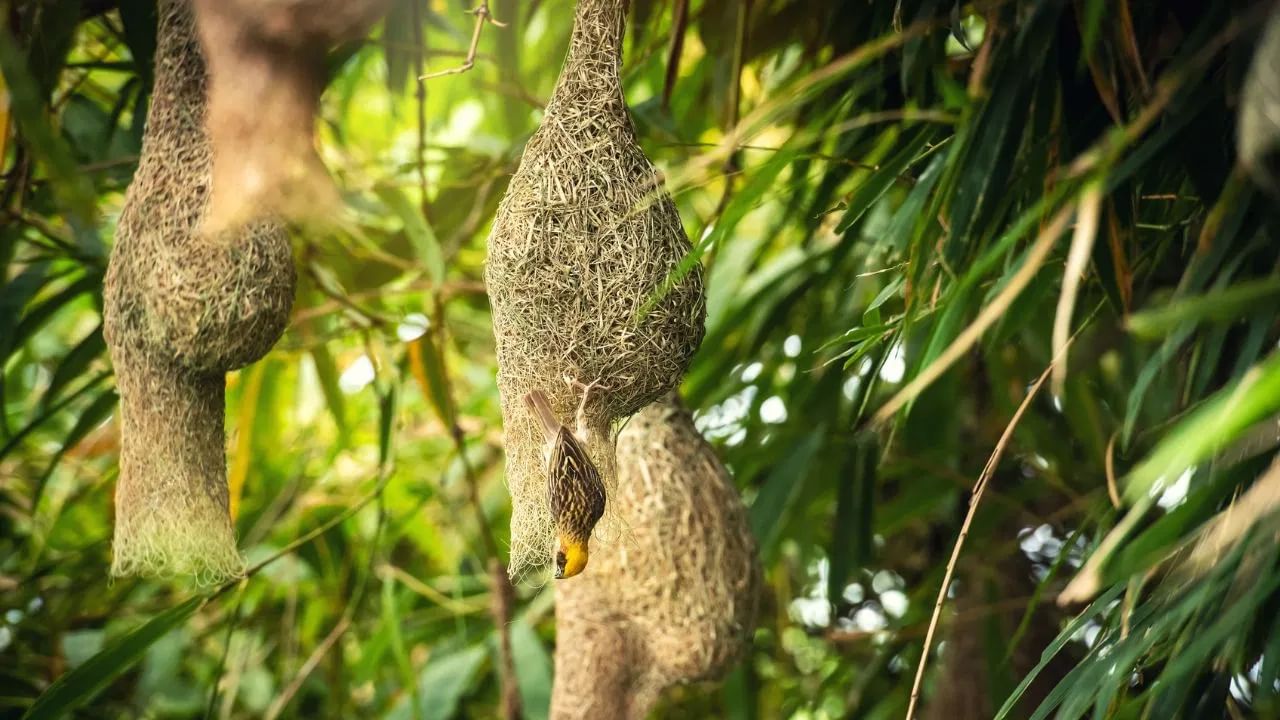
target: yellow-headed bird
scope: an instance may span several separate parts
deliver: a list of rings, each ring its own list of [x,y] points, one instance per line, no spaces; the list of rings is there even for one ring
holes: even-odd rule
[[[556,526],[559,541],[555,558],[555,578],[560,579],[572,577],[582,572],[588,561],[588,544],[592,531],[603,514],[606,500],[605,489],[598,470],[583,446],[583,439],[578,438],[556,417],[543,393],[537,389],[524,396],[525,402],[543,426],[548,452],[548,489],[551,514]]]

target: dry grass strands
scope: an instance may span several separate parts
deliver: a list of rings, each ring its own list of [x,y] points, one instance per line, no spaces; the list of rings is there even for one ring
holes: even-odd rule
[[[325,52],[335,44],[361,38],[388,7],[390,0],[196,0],[200,36],[210,69],[209,130],[214,149],[213,191],[206,226],[211,232],[238,225],[249,218],[273,214],[300,221],[323,216],[342,206],[336,190],[315,149],[313,135],[315,117],[326,78]]]
[[[557,635],[552,718],[644,718],[662,690],[676,683],[715,679],[728,669],[746,647],[747,635],[754,622],[761,576],[745,510],[725,468],[694,427],[690,414],[671,396],[643,410],[623,429],[618,442],[618,489],[614,501],[620,521],[629,529],[625,541],[601,547],[581,577],[557,583]]]
[[[224,373],[260,358],[276,342],[288,322],[296,279],[288,238],[280,227],[261,222],[213,237],[195,232],[207,205],[211,160],[204,124],[205,73],[189,4],[183,0],[160,1],[155,83],[138,170],[128,190],[105,282],[105,332],[115,368],[122,404],[121,467],[117,490],[113,574],[194,574],[201,582],[214,582],[240,574],[242,566],[229,516],[224,433]]]
[[[617,420],[631,414],[676,386],[703,336],[705,309],[700,269],[696,267],[653,304],[652,299],[691,247],[659,173],[639,148],[619,83],[624,15],[623,0],[579,0],[570,50],[540,129],[531,138],[500,207],[490,238],[486,280],[493,307],[508,458],[508,482],[513,502],[510,567],[513,577],[549,562],[554,544],[541,429],[520,400],[529,390],[542,389],[563,421],[570,425],[582,391],[564,380],[599,383],[584,408],[590,435],[587,447],[611,493],[614,483],[612,425]],[[596,537],[609,541],[610,514],[607,510]]]

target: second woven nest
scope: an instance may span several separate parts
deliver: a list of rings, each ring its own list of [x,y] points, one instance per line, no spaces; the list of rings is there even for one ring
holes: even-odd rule
[[[638,413],[621,433],[618,445],[618,491],[615,496],[616,513],[630,530],[624,541],[601,547],[582,576],[556,585],[557,633],[552,715],[555,720],[645,717],[662,690],[674,684],[715,679],[725,673],[744,652],[757,609],[761,575],[745,509],[726,469],[694,427],[691,416],[673,394]]]
[[[159,1],[154,85],[138,168],[127,192],[104,284],[104,333],[112,358],[121,399],[121,451],[113,545],[113,575],[192,575],[204,585],[240,575],[243,567],[229,513],[224,430],[224,374],[262,357],[279,338],[289,320],[296,278],[289,239],[281,226],[268,222],[251,223],[212,237],[196,231],[207,209],[211,169],[210,143],[205,129],[207,73],[187,0]]]
[[[601,471],[608,495],[614,490],[613,424],[676,387],[703,335],[705,310],[701,272],[696,262],[678,273],[692,249],[659,172],[642,152],[624,100],[619,75],[625,10],[623,0],[580,0],[569,52],[540,129],[532,136],[499,209],[489,241],[486,279],[493,308],[508,462],[508,482],[512,498],[511,569],[513,577],[549,563],[555,532],[549,509],[542,431],[521,401],[525,393],[540,388],[556,413],[569,426],[583,392],[571,383],[599,383],[584,408],[589,432],[587,450]],[[596,536],[609,543],[619,538],[608,504]]]

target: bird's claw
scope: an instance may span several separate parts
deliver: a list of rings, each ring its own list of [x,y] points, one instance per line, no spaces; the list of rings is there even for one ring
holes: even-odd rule
[[[589,397],[592,390],[598,388],[605,389],[600,378],[585,384],[576,378],[566,373],[563,378],[570,387],[581,390],[582,397],[577,410],[576,417],[577,428],[579,436],[585,438],[587,430],[587,426],[585,412],[585,408]]]

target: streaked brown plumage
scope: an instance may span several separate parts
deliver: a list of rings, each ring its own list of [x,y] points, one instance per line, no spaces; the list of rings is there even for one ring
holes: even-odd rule
[[[557,419],[542,391],[534,390],[525,396],[524,401],[543,426],[548,452],[548,490],[550,510],[559,536],[559,545],[555,559],[557,579],[571,577],[581,572],[587,561],[589,540],[594,527],[603,515],[606,499],[605,489],[598,470],[583,446],[582,440]]]

